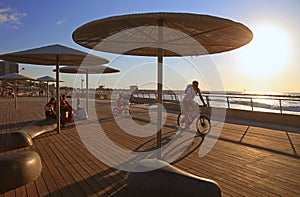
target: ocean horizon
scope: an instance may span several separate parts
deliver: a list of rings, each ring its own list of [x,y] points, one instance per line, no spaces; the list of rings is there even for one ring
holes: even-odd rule
[[[206,102],[211,107],[216,107],[236,109],[254,111],[258,111],[276,113],[289,114],[300,115],[300,93],[296,92],[255,92],[223,91],[202,91],[202,94]],[[163,99],[166,101],[171,101],[181,102],[183,98],[184,94],[184,90],[178,90],[174,91],[166,90],[163,95]],[[156,99],[155,90],[139,90],[138,93],[133,94],[135,97],[151,99]],[[196,102],[202,104],[200,100],[196,96]]]

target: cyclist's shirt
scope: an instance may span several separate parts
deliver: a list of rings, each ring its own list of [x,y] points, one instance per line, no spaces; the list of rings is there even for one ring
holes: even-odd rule
[[[190,101],[190,99],[193,100],[198,93],[199,96],[200,92],[200,89],[198,88],[195,90],[194,90],[192,85],[188,85],[185,91],[185,95],[183,100],[188,101]]]

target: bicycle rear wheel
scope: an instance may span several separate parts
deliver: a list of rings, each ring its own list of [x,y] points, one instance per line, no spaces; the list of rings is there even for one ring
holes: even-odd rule
[[[186,118],[185,114],[179,113],[177,119],[177,124],[179,128],[179,129],[184,130],[187,128],[187,124],[185,123],[188,122],[184,119]]]
[[[116,107],[114,108],[113,109],[113,115],[115,116],[119,115],[120,112],[118,108]]]
[[[202,115],[197,119],[196,124],[197,132],[202,135],[205,135],[209,133],[211,129],[211,125],[210,120],[208,117]]]

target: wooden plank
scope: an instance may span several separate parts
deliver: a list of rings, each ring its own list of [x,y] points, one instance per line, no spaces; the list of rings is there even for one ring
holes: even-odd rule
[[[44,196],[48,195],[49,191],[48,187],[47,186],[46,182],[48,182],[47,178],[46,181],[43,173],[41,173],[41,175],[36,179],[35,183],[37,188],[38,194],[38,196]]]
[[[25,193],[26,195],[26,190],[25,186],[22,186],[18,188],[15,190],[16,197],[20,197],[24,196]]]
[[[244,125],[226,124],[221,128],[222,123],[212,122],[214,127],[222,129],[221,135],[214,147],[205,157],[199,158],[198,153],[202,147],[197,145],[201,143],[201,137],[196,136],[191,144],[183,154],[174,162],[175,166],[198,176],[213,179],[220,184],[223,196],[276,196],[283,195],[296,196],[300,195],[298,188],[300,179],[297,175],[300,170],[300,159],[297,155],[300,149],[300,134],[282,132],[254,127],[249,128]],[[11,191],[5,193],[0,196],[67,196],[123,196],[126,189],[127,172],[121,171],[108,166],[91,154],[86,148],[78,134],[75,125],[62,129],[61,135],[54,132],[44,134],[36,138],[32,147],[2,152],[0,154],[8,154],[28,150],[32,150],[38,152],[42,159],[43,169],[41,176],[35,181]],[[134,127],[130,124],[126,124],[127,120],[121,116],[116,119],[123,124],[122,128],[117,124],[112,115],[110,105],[96,101],[97,113],[101,126],[109,139],[122,148],[134,151],[144,151],[155,147],[156,141],[156,135],[145,137],[134,136],[126,133],[126,128],[138,132],[143,127]],[[20,109],[15,110],[12,105],[0,106],[0,134],[7,133],[23,127],[31,121],[44,117],[42,109],[44,104],[44,98],[20,98]],[[135,105],[132,107],[135,124],[140,125],[149,124],[148,105]],[[168,112],[166,124],[163,130],[164,143],[173,138],[176,131],[176,122],[177,114]],[[100,146],[95,144],[103,156],[117,161],[116,157],[127,159],[122,155],[111,152],[111,147],[107,144]],[[90,124],[80,123],[76,126],[87,130],[86,137],[94,138],[97,131],[96,123]],[[132,164],[139,159],[134,157]],[[1,104],[7,102],[0,100]],[[3,137],[0,142],[3,142]]]
[[[59,196],[63,196],[62,195],[59,191],[54,194],[55,191],[59,190],[59,188],[55,181],[56,177],[53,176],[51,170],[51,166],[49,163],[48,158],[47,160],[48,155],[45,149],[38,140],[35,140],[34,142],[36,146],[36,151],[39,153],[42,160],[43,169],[41,175],[47,187],[48,193],[48,194],[51,193],[51,195]]]
[[[25,185],[26,191],[27,194],[33,196],[38,196],[38,192],[36,186],[34,182],[31,182]]]
[[[76,160],[78,161],[76,163],[79,165],[85,165],[78,168],[81,169],[81,174],[83,173],[82,169],[84,169],[92,178],[97,180],[99,175],[98,175],[94,173],[100,170],[102,171],[102,169],[92,169],[91,171],[91,166],[97,166],[97,159],[92,156],[91,155],[86,149],[86,151],[82,151],[86,148],[82,147],[84,148],[77,149],[79,150],[75,152],[74,151],[70,153],[71,152],[67,153],[66,154],[74,158],[69,158],[70,161],[75,160],[77,159],[75,158],[80,158],[80,161]],[[87,179],[88,182],[89,180],[89,184],[94,188],[94,191],[100,191],[98,190],[99,185],[97,184],[100,184],[98,180],[96,185],[95,183],[93,183],[91,179]],[[68,145],[66,146],[79,147],[83,146],[82,143],[74,144],[68,143]],[[72,149],[68,148],[64,150],[66,150],[70,151]],[[106,189],[108,188],[104,188],[104,192]],[[87,164],[92,163],[89,165]],[[78,140],[77,142],[79,142]],[[96,163],[95,161],[96,159]],[[102,184],[103,185],[103,182]]]
[[[50,179],[51,181],[49,185],[47,183],[47,186],[51,195],[72,195],[72,193],[70,189],[64,187],[67,185],[65,180],[63,176],[61,175],[59,170],[60,166],[57,165],[55,156],[52,152],[50,147],[49,149],[49,146],[45,146],[45,143],[41,144],[40,145],[41,155],[43,155],[43,160],[45,165],[46,169],[44,174],[44,180]]]
[[[85,191],[85,195],[91,195],[89,194],[93,193],[90,185],[85,182],[87,181],[81,181],[85,179],[84,178],[81,173],[85,166],[79,166],[69,163],[69,160],[66,160],[70,158],[70,157],[65,158],[66,154],[67,155],[69,154],[65,152],[63,147],[58,143],[56,143],[54,147],[53,145],[53,150],[56,154],[57,158],[58,157],[62,164],[66,168],[62,168],[67,172],[63,172],[63,173],[68,174],[69,180],[69,185],[70,185],[74,186],[72,188],[78,190],[75,186],[76,185],[78,184],[81,189],[80,191],[76,191],[82,193],[83,196]]]

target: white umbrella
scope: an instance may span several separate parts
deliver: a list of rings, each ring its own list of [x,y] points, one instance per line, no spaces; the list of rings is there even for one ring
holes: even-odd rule
[[[51,45],[17,52],[0,55],[0,59],[13,62],[32,64],[51,66],[56,66],[56,88],[57,104],[56,108],[57,110],[57,114],[60,114],[60,104],[59,99],[60,101],[59,82],[59,65],[71,65],[75,66],[88,65],[94,65],[105,64],[109,62],[107,59],[103,58],[93,55],[74,49],[64,46],[57,44],[54,45]],[[60,133],[60,118],[57,118],[57,132]]]
[[[0,76],[0,80],[14,80],[14,94],[15,108],[17,108],[17,97],[16,82],[19,80],[34,80],[32,81],[36,80],[36,79],[29,76],[24,75],[19,73],[12,73],[8,74]]]

